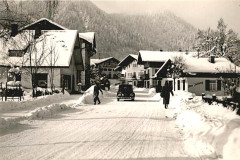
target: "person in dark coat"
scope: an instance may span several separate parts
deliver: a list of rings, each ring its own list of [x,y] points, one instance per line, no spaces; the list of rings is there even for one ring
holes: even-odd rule
[[[169,108],[168,107],[168,106],[170,99],[170,93],[171,93],[173,97],[174,95],[172,90],[172,86],[170,86],[168,81],[166,81],[165,84],[162,89],[161,96],[163,99],[163,104],[165,105],[165,109]]]
[[[96,105],[97,100],[98,102],[99,105],[101,103],[99,97],[99,90],[103,95],[103,93],[100,87],[99,83],[96,83],[94,86],[94,91],[93,95],[94,99],[94,105]]]
[[[107,79],[106,78],[105,85],[108,89],[109,92],[110,89],[110,81]]]

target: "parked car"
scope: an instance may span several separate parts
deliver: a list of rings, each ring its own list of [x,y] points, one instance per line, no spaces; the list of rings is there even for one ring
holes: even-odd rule
[[[117,100],[119,101],[121,99],[129,99],[133,101],[134,101],[135,97],[135,93],[133,91],[133,86],[129,84],[122,84],[118,86],[120,87],[119,88],[117,94]]]

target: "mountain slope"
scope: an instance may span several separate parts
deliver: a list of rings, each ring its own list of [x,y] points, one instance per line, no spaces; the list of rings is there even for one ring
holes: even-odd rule
[[[54,17],[54,21],[70,29],[76,29],[82,32],[92,31],[96,32],[97,48],[98,53],[95,57],[101,56],[101,58],[112,56],[121,59],[129,54],[137,54],[139,50],[157,50],[161,49],[166,50],[177,50],[180,48],[184,50],[187,49],[191,50],[194,40],[194,36],[196,32],[196,29],[171,13],[166,13],[151,15],[132,15],[112,14],[108,14],[101,10],[89,1],[70,1],[66,2],[60,2],[57,9]],[[47,16],[46,4],[43,2],[36,1],[38,2],[25,2],[23,10],[36,18],[41,18]],[[34,12],[39,14],[32,15]]]
[[[126,25],[131,26],[131,30],[132,29],[136,31],[143,36],[148,38],[153,44],[158,45],[158,47],[164,50],[179,50],[177,49],[187,50],[185,49],[191,50],[196,33],[197,30],[192,26],[173,14],[169,12],[165,12],[161,14],[141,15],[112,15],[115,17],[120,20],[125,22]]]

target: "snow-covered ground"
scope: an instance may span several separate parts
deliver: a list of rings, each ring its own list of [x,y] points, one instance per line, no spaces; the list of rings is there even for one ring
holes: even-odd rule
[[[36,98],[32,98],[24,99],[26,100],[20,102],[16,101],[1,101],[0,104],[0,128],[4,129],[5,128],[9,128],[13,127],[18,124],[18,122],[22,121],[22,120],[39,118],[50,117],[56,114],[57,112],[68,109],[72,107],[72,103],[75,103],[74,98],[76,97],[71,97],[66,91],[65,94],[60,93],[58,94],[51,95],[38,97]]]
[[[198,155],[202,157],[206,156],[214,159],[235,160],[240,160],[240,116],[236,115],[236,111],[231,111],[233,110],[225,108],[220,104],[216,104],[210,105],[202,101],[201,97],[195,97],[189,93],[185,92],[176,92],[174,97],[172,97],[172,101],[170,105],[172,108],[176,108],[172,114],[172,117],[176,118],[176,123],[179,128],[184,135],[185,143],[185,150],[191,155]],[[194,144],[196,148],[189,147]],[[189,97],[194,97],[193,99],[189,100]]]
[[[95,137],[97,142],[96,145],[106,145],[105,147],[114,152],[113,148],[104,143],[116,143],[116,148],[122,138],[121,146],[125,144],[124,136],[129,137],[125,142],[129,142],[134,149],[136,144],[136,152],[147,154],[146,150],[157,156],[156,148],[151,152],[149,147],[160,147],[156,142],[158,141],[157,137],[163,134],[161,130],[167,130],[168,135],[175,134],[180,134],[183,141],[176,143],[180,140],[178,136],[171,139],[171,146],[180,145],[174,149],[184,149],[176,151],[176,156],[182,156],[181,151],[189,157],[205,159],[240,160],[240,118],[235,111],[225,108],[219,104],[214,104],[210,105],[202,101],[201,97],[196,96],[188,92],[176,91],[170,100],[169,109],[165,110],[162,104],[162,100],[159,93],[156,93],[155,89],[134,88],[136,95],[135,102],[124,101],[116,102],[116,94],[117,86],[112,85],[110,91],[103,91],[103,96],[100,92],[101,105],[93,106],[93,87],[89,88],[81,97],[75,97],[74,104],[66,101],[72,96],[57,94],[59,95],[47,96],[39,99],[29,100],[21,102],[0,102],[0,110],[1,115],[13,111],[19,111],[33,107],[24,117],[10,118],[8,122],[2,118],[0,120],[0,126],[10,126],[23,120],[42,119],[46,117],[51,117],[61,110],[65,110],[69,108],[75,108],[74,112],[76,112],[72,118],[72,114],[68,114],[71,123],[64,122],[68,127],[68,134],[72,132],[73,137],[75,132],[85,137],[87,148],[81,146],[81,149],[87,149],[91,146],[100,149],[92,143],[88,136],[87,138],[88,133],[93,136],[95,134],[99,134],[99,137]],[[137,132],[128,127],[125,131],[123,126],[119,126],[118,119],[125,122],[122,124],[131,124],[132,127],[137,126]],[[91,157],[91,153],[98,158],[101,157],[109,158],[97,149],[96,153],[100,156],[95,155],[92,148],[87,157]],[[172,156],[175,152],[169,150],[169,154],[166,153],[168,149],[159,148],[168,156]],[[86,114],[77,115],[77,112],[79,109],[91,111]],[[106,126],[111,125],[114,127],[109,130],[99,123],[102,119]],[[56,126],[51,126],[48,122],[44,122],[49,127],[54,131]],[[129,158],[134,158],[123,152],[122,156]],[[105,137],[106,141],[101,144],[101,136]],[[130,136],[141,132],[140,137]],[[53,123],[59,128],[64,127],[57,123]],[[6,156],[8,156],[5,149],[1,152]],[[49,156],[51,157],[54,152],[59,153],[55,149]],[[118,137],[119,139],[109,140],[112,137]],[[152,139],[146,142],[144,137]],[[60,157],[66,158],[60,151]],[[79,124],[83,129],[76,129]],[[86,123],[82,122],[87,115]],[[143,158],[148,159],[143,155],[138,158]],[[124,130],[124,134],[120,134],[121,130]],[[77,154],[81,154],[73,147]],[[142,140],[136,141],[133,137]],[[161,124],[160,130],[156,129]],[[143,150],[139,148],[142,144]],[[124,158],[117,154],[115,156]],[[85,132],[84,127],[89,131]],[[50,158],[47,155],[44,159]],[[150,119],[156,120],[158,121],[150,121]],[[56,142],[60,140],[54,138]],[[113,155],[106,151],[108,155]],[[104,133],[107,135],[100,135]],[[125,149],[117,148],[121,150]]]

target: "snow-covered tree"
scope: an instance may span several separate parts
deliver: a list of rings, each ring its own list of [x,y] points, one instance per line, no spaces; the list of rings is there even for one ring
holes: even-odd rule
[[[168,75],[172,77],[177,77],[181,76],[181,75],[183,71],[183,70],[187,68],[185,64],[185,59],[181,56],[176,56],[172,58],[171,65],[168,69],[167,72],[168,70]]]
[[[240,42],[238,36],[232,29],[227,30],[227,26],[224,22],[222,18],[218,21],[217,30],[212,30],[210,27],[209,29],[205,31],[199,30],[197,34],[198,45],[197,43],[196,48],[200,53],[200,56],[205,57],[205,56],[209,56],[210,54],[214,54],[219,57],[225,57],[229,59],[232,63],[239,64],[239,62],[240,46],[239,48]]]
[[[174,80],[174,91],[175,89],[175,79],[181,76],[184,69],[187,69],[187,66],[185,64],[185,59],[181,56],[177,56],[173,57],[170,65],[168,69],[167,70],[167,77],[172,77]]]

